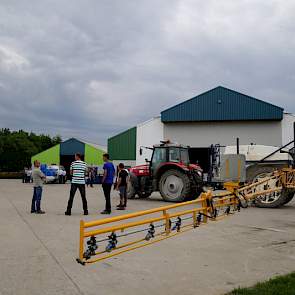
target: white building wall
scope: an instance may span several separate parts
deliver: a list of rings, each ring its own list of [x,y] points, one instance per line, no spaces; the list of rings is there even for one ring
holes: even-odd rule
[[[281,146],[282,142],[282,132],[281,121],[234,121],[230,122],[188,122],[166,123],[164,126],[164,138],[177,143],[188,145],[192,147],[207,147],[213,144],[230,145],[234,145],[238,136],[240,139],[240,144],[251,144],[249,143],[264,145]]]
[[[141,156],[140,154],[140,147],[143,146],[151,147],[155,144],[161,143],[159,142],[164,139],[163,138],[163,134],[164,130],[163,128],[163,124],[160,117],[156,117],[149,120],[141,124],[137,125],[137,134],[136,161],[136,165],[146,164],[145,163],[145,159],[151,159],[152,151],[148,149],[142,149],[143,152]]]
[[[290,142],[294,139],[294,136],[293,125],[295,121],[295,114],[285,113],[284,114],[282,122],[282,145],[284,145]]]
[[[116,167],[121,163],[122,163],[127,167],[132,167],[136,165],[136,161],[132,160],[114,160],[112,161],[113,163]]]
[[[139,151],[141,146],[152,146],[158,143],[162,140],[169,140],[173,142],[196,147],[207,147],[212,144],[231,145],[236,145],[236,137],[240,137],[240,145],[245,145],[253,143],[258,145],[281,146],[293,140],[293,124],[295,121],[295,115],[285,113],[282,121],[242,121],[220,122],[185,122],[169,123],[163,124],[160,117],[156,117],[138,125],[137,130],[136,163],[130,160],[129,166],[140,165],[145,163],[145,159],[150,159],[153,151],[142,148],[143,153],[141,156]]]

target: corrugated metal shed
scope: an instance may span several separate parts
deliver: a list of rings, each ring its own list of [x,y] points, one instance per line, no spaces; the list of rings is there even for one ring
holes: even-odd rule
[[[108,139],[108,153],[110,154],[110,158],[113,160],[135,160],[136,158],[136,127],[133,127],[115,136]]]
[[[215,88],[177,105],[161,112],[161,118],[162,122],[171,122],[216,121],[230,121],[253,120],[282,120],[283,116],[283,109],[277,106],[271,104],[221,86]]]
[[[87,164],[92,165],[97,165],[99,166],[103,164],[103,159],[102,157],[105,152],[106,151],[97,148],[92,145],[85,143],[85,157],[84,159]]]
[[[60,144],[58,144],[48,149],[33,156],[32,155],[31,162],[32,163],[34,163],[35,160],[39,160],[42,164],[48,164],[46,165],[54,164],[59,165],[60,163]]]
[[[102,157],[103,153],[107,151],[104,149],[98,148],[98,145],[94,144],[89,144],[75,138],[71,138],[49,149],[35,155],[31,159],[32,162],[37,159],[43,164],[63,164],[61,158],[67,157],[71,157],[69,161],[74,160],[75,153],[80,153],[88,164],[100,165],[103,164]]]
[[[107,146],[105,146],[98,144],[94,143],[81,140],[79,140],[85,143],[85,145],[87,144],[99,150],[101,150],[105,152],[107,151]]]

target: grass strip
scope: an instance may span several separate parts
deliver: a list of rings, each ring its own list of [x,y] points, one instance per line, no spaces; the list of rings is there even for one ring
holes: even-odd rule
[[[282,276],[279,276],[271,279],[265,282],[258,283],[254,286],[249,288],[240,288],[236,289],[226,295],[295,295],[295,272]]]

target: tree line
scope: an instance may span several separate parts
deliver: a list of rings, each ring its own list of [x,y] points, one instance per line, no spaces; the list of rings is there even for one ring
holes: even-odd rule
[[[62,142],[62,138],[58,135],[53,137],[43,134],[38,135],[32,132],[27,132],[22,130],[16,131],[12,131],[7,128],[2,128],[0,131],[0,171],[11,172],[17,172],[21,171],[25,167],[30,167],[31,163],[31,157],[36,154],[49,148]]]

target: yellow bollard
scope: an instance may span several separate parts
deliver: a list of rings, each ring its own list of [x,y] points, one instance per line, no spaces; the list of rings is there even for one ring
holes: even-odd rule
[[[165,231],[166,235],[169,235],[171,230],[170,225],[170,220],[169,222],[170,218],[169,215],[166,210],[163,210],[163,215],[165,218]]]
[[[197,215],[195,210],[193,213],[192,219],[193,217],[193,227],[196,227],[197,225]]]
[[[206,223],[207,223],[208,219],[207,217],[208,213],[208,209],[207,205],[208,195],[210,192],[209,190],[207,193],[203,193],[201,196],[204,200],[202,201],[203,213],[204,214],[203,217],[203,222]]]
[[[80,233],[79,248],[79,258],[82,262],[83,259],[84,247],[84,221],[82,220],[80,220]]]

